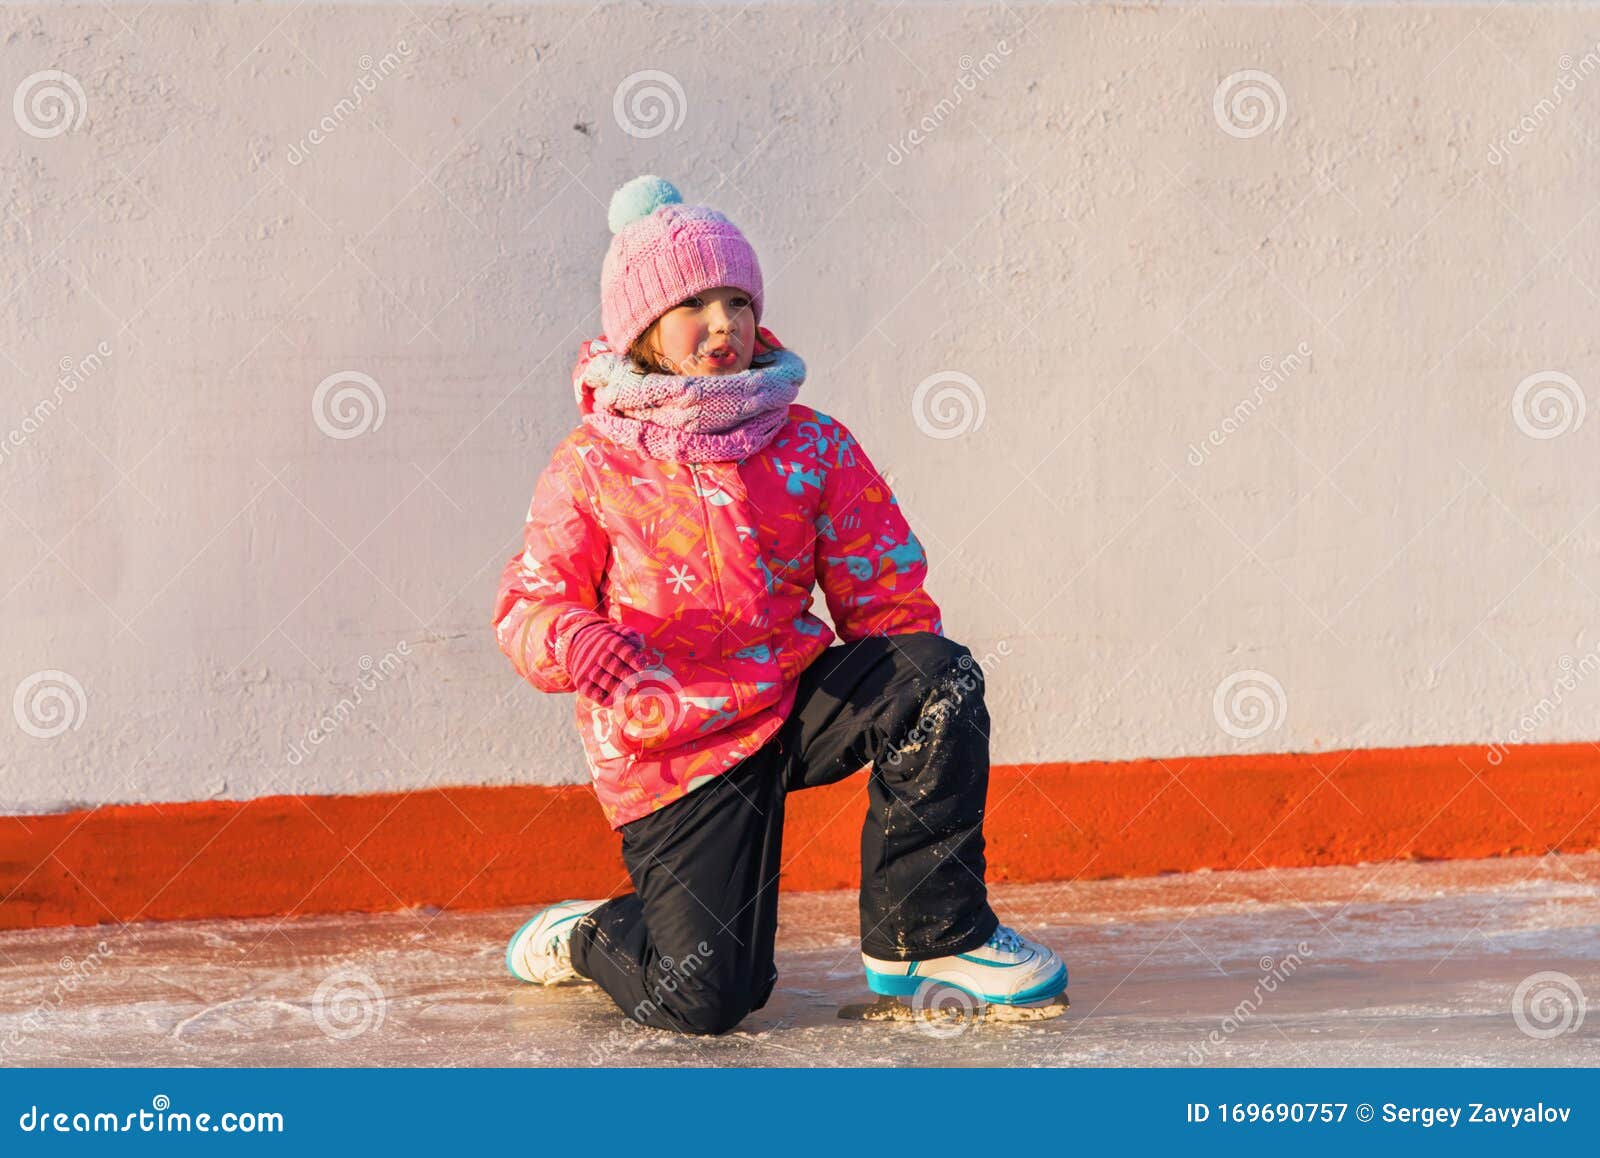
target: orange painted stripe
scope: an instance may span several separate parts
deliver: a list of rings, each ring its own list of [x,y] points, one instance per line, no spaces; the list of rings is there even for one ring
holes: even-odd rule
[[[0,818],[0,928],[229,916],[269,916],[433,906],[457,910],[518,905],[628,891],[615,835],[606,827],[588,785],[556,787],[465,787],[379,795],[266,797],[247,801],[99,807],[85,812]],[[1490,764],[1482,745],[995,767],[986,829],[992,882],[1150,875],[1177,871],[1319,865],[1395,859],[1469,858],[1585,851],[1600,847],[1600,744],[1505,747],[1500,764]],[[866,807],[860,776],[789,798],[782,889],[853,888],[859,879],[858,834]]]

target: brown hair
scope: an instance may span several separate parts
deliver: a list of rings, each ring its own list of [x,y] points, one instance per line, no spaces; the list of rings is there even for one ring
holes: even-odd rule
[[[642,372],[682,375],[682,369],[673,365],[660,353],[657,341],[660,320],[659,316],[640,335],[628,349],[627,355]],[[767,344],[761,335],[761,328],[757,324],[752,360],[777,348]]]

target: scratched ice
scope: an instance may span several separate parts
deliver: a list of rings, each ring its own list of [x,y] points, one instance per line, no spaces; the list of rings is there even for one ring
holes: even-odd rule
[[[841,1022],[837,1008],[865,997],[855,940],[853,893],[783,894],[778,960],[781,976],[772,1001],[724,1037],[694,1038],[634,1026],[593,986],[547,989],[518,984],[503,972],[503,946],[522,912],[407,913],[103,926],[0,933],[0,1061],[6,1064],[309,1065],[1114,1065],[1600,1065],[1600,923],[1600,851],[1582,855],[1183,875],[991,888],[1001,918],[1052,943],[1069,963],[1071,1009],[1057,1021],[975,1027],[941,1035],[915,1024]]]

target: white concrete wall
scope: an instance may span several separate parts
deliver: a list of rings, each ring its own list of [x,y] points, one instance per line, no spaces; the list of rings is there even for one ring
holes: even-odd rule
[[[567,700],[519,683],[487,625],[497,579],[548,451],[576,420],[567,375],[577,340],[595,332],[606,198],[628,176],[657,171],[730,214],[756,241],[769,279],[768,325],[810,362],[804,399],[845,419],[893,479],[929,554],[949,633],[988,656],[997,762],[1504,741],[1542,698],[1561,697],[1528,730],[1537,741],[1600,740],[1600,536],[1600,74],[1600,11],[1591,6],[1323,5],[573,5],[424,6],[111,3],[2,9],[0,337],[0,686],[15,710],[0,734],[0,808],[38,812],[88,803],[585,779]],[[371,376],[385,410],[359,437],[331,438],[312,417],[318,383],[345,370]],[[671,75],[671,124],[623,131],[615,94],[644,69]],[[1547,388],[1588,413],[1555,438],[1512,404],[1520,383],[1544,371],[1572,377]],[[944,372],[983,413],[955,438],[912,405],[919,383]],[[1246,670],[1271,676],[1268,727],[1216,709],[1218,685]],[[386,654],[352,719],[318,748],[305,735]],[[1240,83],[1267,95],[1269,122],[1230,121],[1228,94]],[[1229,418],[1297,348],[1305,351],[1235,430]],[[395,67],[345,116],[338,103],[384,55]],[[32,93],[55,84],[74,114],[64,131]]]

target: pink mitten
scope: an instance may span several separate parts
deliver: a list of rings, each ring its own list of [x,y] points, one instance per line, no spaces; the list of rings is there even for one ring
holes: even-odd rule
[[[642,650],[643,639],[638,633],[607,620],[596,620],[577,629],[568,642],[564,667],[581,694],[607,707],[620,683],[647,667],[648,661]]]

